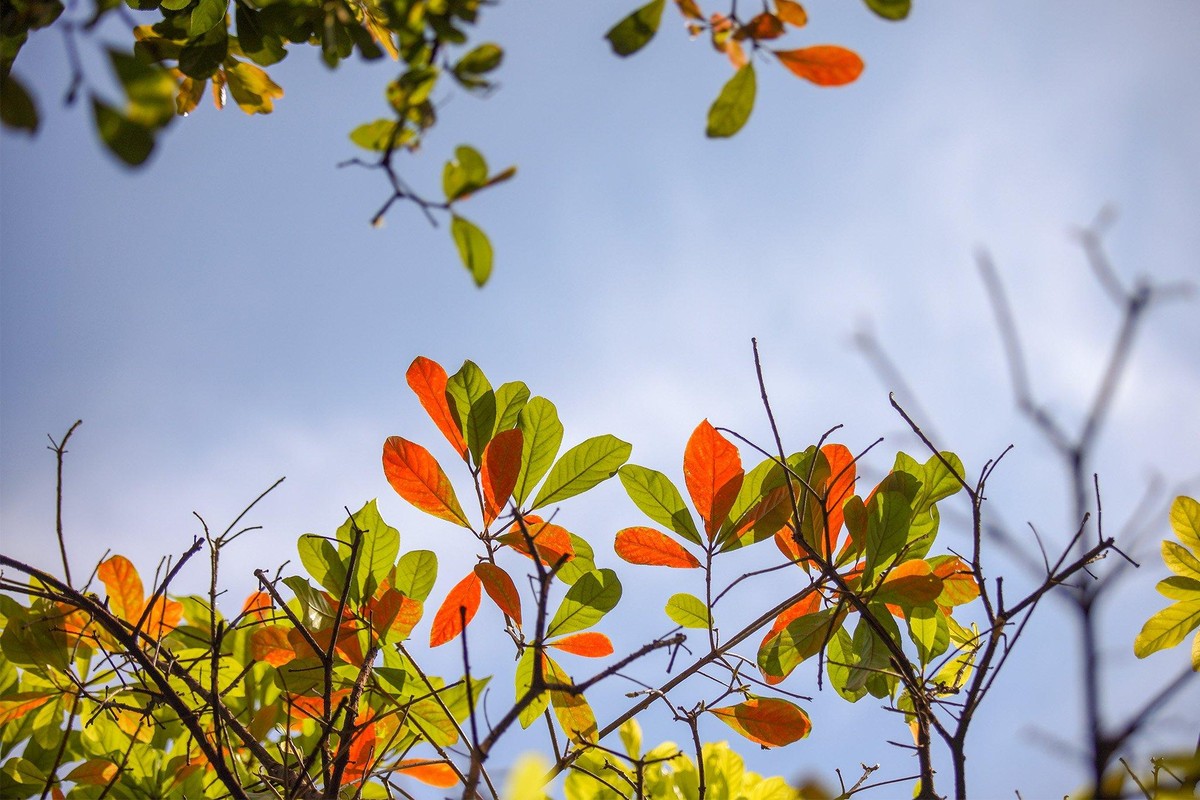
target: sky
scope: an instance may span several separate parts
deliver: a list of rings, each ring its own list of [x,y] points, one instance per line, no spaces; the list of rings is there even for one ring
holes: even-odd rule
[[[67,459],[64,518],[74,571],[85,572],[107,549],[131,556],[145,574],[201,531],[193,510],[219,531],[280,475],[288,478],[248,518],[262,528],[226,557],[226,578],[237,601],[252,587],[251,569],[291,558],[298,534],[333,532],[346,513],[374,496],[409,548],[432,547],[442,560],[441,596],[473,560],[468,540],[406,506],[385,483],[378,463],[382,439],[395,433],[426,444],[449,464],[449,452],[403,382],[408,363],[423,354],[453,369],[470,358],[497,384],[518,378],[557,404],[569,444],[605,432],[634,443],[632,460],[680,479],[683,444],[702,418],[764,443],[770,436],[754,375],[750,338],[756,336],[784,441],[799,450],[833,426],[853,450],[887,437],[868,469],[881,476],[896,449],[921,450],[888,403],[888,386],[853,343],[856,332],[871,330],[896,363],[939,446],[959,452],[971,473],[1013,444],[989,489],[989,511],[1034,548],[1026,522],[1057,543],[1074,530],[1055,454],[1013,407],[1004,356],[974,259],[979,247],[990,251],[1010,295],[1037,396],[1072,429],[1084,418],[1120,318],[1097,285],[1072,231],[1110,205],[1119,213],[1104,242],[1121,279],[1200,283],[1200,7],[1186,1],[918,4],[908,21],[890,25],[855,3],[814,2],[794,46],[830,42],[855,48],[868,64],[860,81],[843,89],[817,89],[764,62],[751,122],[732,141],[705,140],[704,116],[730,68],[703,40],[690,41],[671,8],[657,40],[630,60],[614,58],[601,35],[630,9],[620,3],[545,5],[508,3],[487,10],[478,34],[507,48],[498,91],[485,100],[446,91],[438,125],[404,174],[436,194],[441,164],[461,142],[477,146],[495,168],[518,164],[516,180],[471,199],[462,212],[490,233],[498,257],[491,283],[477,291],[459,264],[445,227],[431,228],[414,208],[397,206],[377,231],[368,222],[388,194],[380,174],[336,165],[357,154],[346,133],[385,113],[390,63],[349,63],[332,73],[301,51],[270,71],[287,92],[268,118],[202,107],[166,131],[148,167],[132,173],[102,152],[84,107],[61,107],[68,76],[60,37],[35,34],[16,67],[40,99],[44,123],[36,137],[0,134],[0,541],[6,554],[54,569],[54,459],[45,446],[82,418]],[[1162,486],[1134,553],[1146,564],[1103,609],[1110,717],[1174,676],[1187,663],[1184,648],[1137,662],[1129,645],[1144,619],[1163,604],[1151,583],[1164,575],[1155,542],[1168,535],[1163,497],[1200,490],[1200,297],[1157,305],[1140,334],[1095,458],[1110,532],[1127,522],[1150,484]],[[970,755],[975,786],[1032,797],[1071,791],[1083,779],[1067,746],[1079,719],[1072,652],[1063,652],[1064,604],[1045,605],[983,714]],[[893,716],[864,701],[851,708],[827,690],[813,700],[814,737],[773,755],[740,748],[758,771],[823,778],[878,761],[893,778],[913,767],[883,740],[905,736]],[[563,507],[573,529],[599,543],[643,520],[615,481]],[[1195,720],[1179,711],[1200,697],[1194,684],[1157,729],[1165,741],[1195,741]],[[655,580],[628,581],[626,603],[663,603]],[[616,632],[629,650],[667,626]],[[206,585],[200,567],[180,577],[189,593]],[[647,738],[686,735],[658,719]],[[1005,561],[1010,586],[1022,585],[1021,571]],[[706,738],[731,736],[714,721]]]

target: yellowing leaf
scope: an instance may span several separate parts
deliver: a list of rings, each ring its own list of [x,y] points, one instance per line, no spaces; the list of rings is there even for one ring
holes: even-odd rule
[[[675,622],[685,628],[706,629],[710,627],[712,621],[710,612],[704,602],[693,595],[685,593],[677,593],[670,597],[665,607],[665,612]]]
[[[97,576],[106,587],[109,607],[119,618],[131,623],[137,623],[144,606],[144,591],[141,579],[132,563],[123,556],[116,555],[103,562],[97,570]]]
[[[1156,651],[1169,648],[1179,644],[1190,632],[1200,626],[1200,599],[1177,602],[1155,613],[1145,624],[1135,640],[1134,651],[1139,658],[1144,658]]]
[[[39,708],[47,702],[56,697],[58,693],[22,692],[5,697],[0,700],[0,725],[6,725]]]
[[[773,52],[786,68],[796,75],[820,86],[838,86],[850,83],[858,78],[864,66],[861,58],[851,50],[833,45],[818,45],[813,47]]]
[[[747,700],[735,706],[710,709],[710,712],[743,736],[767,748],[784,746],[807,736],[811,730],[811,722],[804,711],[790,702],[782,699],[750,696]]]
[[[66,775],[65,779],[82,785],[103,786],[109,785],[118,774],[118,765],[107,759],[92,759],[79,765]]]
[[[802,27],[807,24],[807,15],[805,10],[802,5],[794,0],[775,0],[776,14],[782,21],[795,27]]]
[[[1200,502],[1191,497],[1183,496],[1177,496],[1172,504],[1169,517],[1172,528],[1182,543],[1200,557]]]
[[[273,112],[273,99],[284,96],[283,89],[273,82],[265,71],[250,63],[238,62],[224,70],[229,89],[241,109],[248,114],[259,113],[266,114]]]

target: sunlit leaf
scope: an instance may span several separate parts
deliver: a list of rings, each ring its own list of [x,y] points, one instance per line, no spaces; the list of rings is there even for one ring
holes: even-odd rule
[[[130,561],[123,556],[115,555],[101,563],[97,571],[97,577],[105,586],[107,592],[109,609],[120,618],[131,623],[137,622],[144,608],[145,598],[143,585],[136,569]]]
[[[875,13],[882,18],[894,21],[905,19],[911,11],[912,0],[865,0],[867,6]]]
[[[575,742],[596,742],[598,738],[598,727],[594,713],[582,693],[576,693],[563,690],[551,689],[549,693],[552,706],[561,727],[568,738]],[[553,683],[573,685],[572,679],[559,665],[547,656],[545,660],[547,671],[547,681]]]
[[[970,602],[980,595],[979,587],[970,566],[957,556],[944,555],[928,559],[934,574],[942,580],[942,592],[936,599],[938,606],[956,606]]]
[[[749,63],[737,70],[730,80],[725,84],[708,112],[706,135],[711,138],[724,138],[736,134],[747,122],[753,108],[756,92],[756,78],[753,65]]]
[[[518,662],[515,674],[515,683],[516,697],[521,698],[529,691],[533,684],[535,662],[534,658],[536,651],[533,647],[528,647],[523,650]],[[549,703],[549,698],[546,692],[541,692],[518,714],[518,720],[523,728],[528,728],[534,721],[540,717]],[[544,679],[546,659],[543,654],[541,661]]]
[[[519,503],[523,503],[552,465],[557,454],[563,438],[563,426],[559,420],[555,406],[548,400],[539,396],[528,401],[518,414],[518,427],[522,432],[522,467],[514,494]]]
[[[867,507],[866,562],[863,581],[869,585],[879,570],[886,566],[905,546],[912,514],[907,498],[898,492],[884,491],[873,494]]]
[[[192,39],[201,36],[225,20],[228,0],[197,0],[191,11],[188,32],[188,37]]]
[[[658,30],[665,5],[665,0],[652,0],[651,2],[637,9],[614,26],[605,36],[615,53],[620,56],[627,56],[641,49],[652,39]]]
[[[332,543],[328,538],[306,533],[299,538],[297,548],[303,565],[310,576],[331,593],[340,595],[346,583],[346,565]]]
[[[694,521],[678,489],[663,473],[634,464],[625,464],[618,472],[621,482],[630,498],[640,510],[653,520],[697,544],[702,542]]]
[[[694,506],[701,517],[708,537],[711,541],[728,516],[740,489],[744,476],[740,456],[736,447],[721,435],[706,419],[695,428],[685,448],[683,468],[685,481]]]
[[[58,692],[20,692],[0,698],[0,725],[6,725],[39,708],[47,702],[57,697]]]
[[[592,658],[598,658],[610,655],[615,651],[610,638],[601,632],[585,631],[547,642],[547,646],[572,654]]]
[[[803,616],[817,612],[820,608],[821,597],[819,592],[813,591],[786,609],[777,616],[772,625],[764,637],[763,644],[774,635],[783,630],[793,621]]]
[[[945,652],[949,644],[949,633],[945,615],[934,604],[905,610],[911,639],[917,648],[920,664],[925,665]]]
[[[563,600],[546,629],[546,637],[559,636],[588,628],[594,625],[616,606],[622,596],[622,588],[615,572],[610,569],[601,569],[583,575],[569,588]]]
[[[1200,502],[1190,497],[1178,495],[1172,503],[1169,515],[1171,527],[1181,542],[1196,554],[1200,556]]]
[[[1177,543],[1165,539],[1161,544],[1162,557],[1166,566],[1178,575],[1200,580],[1200,560],[1183,546]]]
[[[895,604],[905,608],[916,605],[933,603],[943,592],[943,580],[933,572],[930,563],[917,559],[911,559],[897,565],[889,570],[880,588],[872,597],[879,602]]]
[[[512,579],[505,570],[494,564],[487,562],[480,562],[474,568],[475,574],[479,577],[483,588],[501,611],[514,620],[518,626],[522,624],[521,603],[520,596]]]
[[[488,444],[483,453],[480,481],[483,490],[484,506],[484,525],[489,525],[499,516],[516,486],[521,467],[523,443],[523,433],[517,429],[509,429],[496,434]]]
[[[486,160],[476,149],[466,145],[460,145],[455,152],[455,158],[446,162],[443,171],[443,190],[447,202],[452,202],[470,194],[484,185],[487,181],[488,171]]]
[[[461,259],[477,286],[482,287],[490,276],[493,265],[493,250],[489,239],[479,227],[465,218],[456,214],[452,215],[450,231]]]
[[[419,509],[439,518],[470,528],[470,524],[459,503],[449,480],[436,460],[421,446],[397,436],[392,436],[386,440],[383,450],[383,465],[385,477],[401,497]]]
[[[248,114],[267,114],[273,111],[273,100],[283,96],[283,89],[272,81],[266,72],[252,63],[238,62],[225,69],[229,90],[241,109]]]
[[[281,666],[293,660],[297,655],[288,638],[289,630],[283,626],[271,625],[254,627],[250,636],[250,647],[253,658],[258,661],[264,661],[276,667]]]
[[[807,15],[805,10],[802,5],[794,0],[775,0],[776,15],[786,23],[796,27],[802,27],[807,24]]]
[[[506,534],[497,537],[498,541],[529,557],[533,557],[526,535],[533,540],[533,547],[542,563],[548,566],[553,566],[563,560],[571,561],[575,556],[571,534],[560,526],[546,522],[536,515],[527,515],[519,521],[514,523]],[[520,527],[523,521],[525,530]]]
[[[520,756],[509,772],[504,791],[502,796],[507,800],[545,800],[546,796],[543,790],[545,773],[549,770],[550,765],[542,756],[535,754]]]
[[[376,746],[376,723],[369,723],[353,735],[348,752],[349,756],[343,774],[343,781],[347,783],[357,783],[363,780],[370,772],[374,761]]]
[[[127,115],[131,121],[152,128],[161,127],[173,118],[175,111],[176,83],[165,68],[148,62],[136,56],[109,48],[109,57],[128,100]]]
[[[397,772],[431,786],[438,788],[451,788],[459,783],[458,774],[449,763],[441,761],[432,761],[420,759],[407,759],[399,762],[395,768]]]
[[[406,373],[406,381],[424,409],[438,428],[454,448],[465,460],[467,456],[467,446],[447,401],[446,388],[448,377],[444,368],[437,362],[419,355],[410,365]]]
[[[437,647],[456,638],[473,618],[479,607],[481,599],[481,582],[477,574],[473,570],[453,587],[436,613],[432,625],[430,637],[430,647]]]
[[[711,713],[743,736],[767,748],[784,746],[807,736],[811,730],[811,722],[804,711],[789,701],[778,698],[750,696],[747,700],[734,706],[709,709]]]
[[[832,45],[819,45],[810,47],[783,51],[773,51],[783,65],[794,74],[820,86],[838,86],[850,83],[858,78],[864,67],[862,60],[856,53],[843,47]]]
[[[665,607],[666,614],[677,624],[685,628],[706,629],[712,625],[712,619],[706,603],[693,595],[685,593],[677,593],[670,597]]]
[[[654,529],[643,527],[631,527],[619,531],[615,536],[614,548],[618,556],[629,563],[636,564],[690,569],[699,567],[700,563],[695,557],[676,542]]]
[[[737,38],[749,38],[755,40],[768,40],[777,38],[783,35],[785,31],[783,21],[780,17],[768,12],[762,12],[749,19],[737,34]]]
[[[436,579],[438,567],[436,553],[428,550],[414,550],[401,556],[394,571],[393,587],[417,601],[423,602],[427,599]]]
[[[768,683],[772,685],[783,680],[803,661],[819,652],[840,626],[847,610],[830,608],[802,616],[789,623],[783,630],[768,638],[758,652],[757,663]]]
[[[396,119],[380,118],[368,123],[360,125],[350,132],[349,137],[353,143],[369,151],[376,152],[388,152],[404,144],[407,139],[403,134],[405,130]]]
[[[585,491],[612,477],[628,458],[632,449],[631,445],[611,435],[606,434],[588,439],[565,452],[550,470],[532,505],[533,509],[562,501]]]
[[[65,779],[82,785],[99,786],[107,786],[117,777],[119,769],[117,764],[107,759],[92,759],[77,766],[66,775]]]
[[[385,522],[380,514],[375,500],[369,501],[338,529],[339,555],[344,563],[350,563],[351,545],[355,540],[356,529],[359,533],[359,553],[356,561],[354,579],[350,599],[356,601],[364,600],[373,596],[389,574],[399,554],[400,540],[399,531]]]
[[[373,631],[384,641],[402,641],[408,637],[423,616],[423,603],[407,595],[395,588],[388,588],[376,597],[371,599],[364,608],[363,616],[367,618]]]
[[[494,433],[510,430],[517,427],[520,412],[528,402],[530,397],[530,392],[526,384],[520,381],[512,381],[504,384],[495,390],[496,404],[496,422]]]

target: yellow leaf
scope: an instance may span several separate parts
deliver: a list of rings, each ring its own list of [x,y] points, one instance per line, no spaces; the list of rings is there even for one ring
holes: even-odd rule
[[[241,109],[248,114],[259,113],[265,114],[273,112],[273,99],[284,96],[283,89],[273,82],[266,72],[253,64],[238,62],[234,66],[226,68],[225,73],[229,89]]]
[[[546,800],[546,796],[543,790],[543,779],[551,765],[538,754],[528,754],[520,757],[510,771],[506,788],[502,796],[510,800]]]

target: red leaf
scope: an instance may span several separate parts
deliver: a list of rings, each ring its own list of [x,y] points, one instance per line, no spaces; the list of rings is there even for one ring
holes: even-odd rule
[[[396,767],[397,771],[424,783],[439,788],[451,788],[459,782],[458,775],[450,765],[443,761],[430,761],[422,759],[408,759],[400,762]]]
[[[806,713],[797,706],[783,699],[752,696],[736,706],[710,709],[713,714],[745,737],[767,748],[784,746],[807,736],[811,729],[811,723]]]
[[[430,636],[430,647],[437,647],[456,638],[462,631],[465,624],[469,624],[477,611],[481,600],[481,581],[475,572],[471,572],[452,589],[435,615]],[[465,618],[459,610],[465,608]]]
[[[724,522],[741,486],[744,475],[739,454],[736,448],[718,432],[706,419],[697,426],[687,444],[684,456],[684,472],[685,482],[694,505],[704,522],[707,535],[711,540]]]
[[[545,644],[550,647],[579,656],[595,658],[604,657],[612,654],[614,650],[611,640],[604,633],[594,632],[583,632],[564,637]]]
[[[181,603],[159,596],[152,601],[148,611],[144,609],[145,617],[143,628],[146,634],[152,638],[157,639],[177,626],[182,617],[183,608]]]
[[[401,497],[419,509],[439,518],[467,527],[471,527],[459,503],[449,480],[438,463],[429,452],[419,445],[393,435],[386,440],[383,451],[383,466],[385,477]]]
[[[251,633],[250,640],[251,655],[257,661],[264,661],[276,667],[284,665],[296,658],[296,652],[289,640],[289,630],[281,626],[268,625],[255,628]]]
[[[482,562],[475,566],[474,571],[481,581],[483,588],[500,609],[504,613],[515,621],[518,626],[522,624],[521,603],[519,594],[513,581],[506,571],[492,563]]]
[[[820,86],[838,86],[850,83],[858,78],[864,67],[862,60],[855,52],[835,45],[818,45],[812,47],[783,51],[773,51],[782,64],[791,72]]]
[[[821,449],[830,467],[830,477],[822,488],[826,497],[825,505],[828,523],[824,551],[822,555],[827,558],[833,551],[844,520],[842,504],[852,495],[856,476],[855,464],[853,454],[842,444],[828,444]]]
[[[679,544],[662,533],[648,527],[630,527],[616,533],[614,548],[618,556],[629,563],[642,565],[663,566],[678,568],[696,568],[700,566],[700,562]]]
[[[482,455],[481,481],[484,498],[484,526],[490,525],[500,514],[515,488],[521,470],[523,435],[519,429],[513,429],[497,433],[486,447]]]
[[[574,558],[574,551],[569,532],[560,526],[545,522],[537,515],[527,515],[523,519],[529,535],[534,541],[534,546],[542,563],[548,566],[552,566],[565,556],[568,561]],[[525,536],[518,523],[514,523],[507,533],[496,538],[521,554],[532,558]]]
[[[145,599],[143,585],[135,567],[124,556],[116,555],[101,563],[97,571],[97,576],[105,585],[107,591],[108,607],[120,618],[131,623],[137,622],[144,607]]]
[[[699,21],[704,21],[703,14],[694,0],[675,0],[676,3],[682,15],[686,18]]]
[[[343,781],[347,783],[356,783],[361,781],[370,771],[374,758],[376,746],[376,725],[372,721],[356,734],[352,740],[348,752],[349,758],[343,773]]]
[[[406,374],[407,383],[417,396],[422,406],[430,416],[435,424],[463,459],[467,459],[468,449],[464,438],[450,410],[446,397],[447,374],[444,368],[436,362],[420,355],[411,364]]]
[[[299,727],[306,719],[321,720],[324,712],[324,701],[322,697],[317,695],[287,695],[286,703],[289,715],[294,727]],[[350,688],[333,690],[330,694],[330,709],[332,713],[343,698],[349,696]]]

